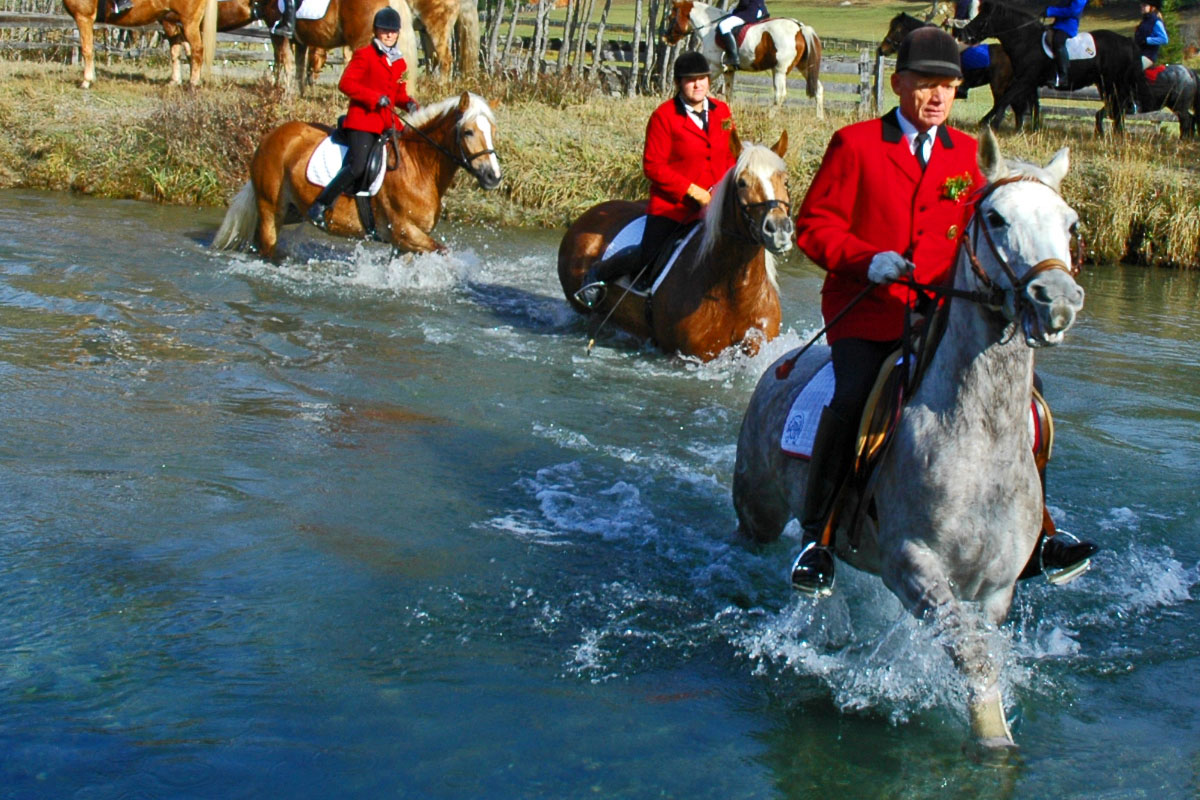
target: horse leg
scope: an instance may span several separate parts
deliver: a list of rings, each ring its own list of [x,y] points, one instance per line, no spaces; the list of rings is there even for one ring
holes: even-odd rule
[[[783,107],[786,96],[786,74],[787,64],[781,64],[776,65],[772,75],[774,90],[774,105],[776,109]]]
[[[733,502],[738,521],[737,536],[759,543],[768,543],[777,540],[793,515],[787,495],[779,481],[781,474],[770,467],[770,446],[764,447],[755,435],[748,415],[740,436],[732,489]],[[806,478],[802,474],[793,485],[804,486]]]
[[[1008,750],[1016,747],[1007,723],[998,682],[998,669],[980,624],[968,619],[966,610],[955,597],[938,559],[922,543],[906,540],[898,552],[885,553],[881,575],[888,586],[914,615],[933,623],[937,632],[947,634],[947,650],[967,682],[970,725],[975,742],[985,750]]]
[[[80,47],[84,68],[83,79],[80,84],[80,88],[87,89],[95,82],[94,57],[94,32],[95,10],[90,15],[80,12],[73,15],[79,32],[80,40]]]
[[[168,85],[177,86],[182,85],[182,56],[183,46],[181,34],[170,39],[171,78]]]
[[[1095,113],[1095,132],[1098,137],[1102,137],[1104,134],[1104,118],[1107,110],[1103,107]]]
[[[197,88],[201,83],[204,47],[201,35],[199,19],[194,19],[184,23],[184,38],[190,50],[190,75],[189,84],[191,88]]]
[[[733,82],[734,70],[731,68],[725,68],[723,74],[725,82],[726,102],[731,104],[733,97]]]
[[[274,260],[275,252],[278,239],[278,207],[268,198],[260,194],[257,199],[258,219],[257,235],[260,254],[268,260]]]

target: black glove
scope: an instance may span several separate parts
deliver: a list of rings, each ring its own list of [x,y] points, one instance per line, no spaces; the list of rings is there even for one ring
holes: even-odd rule
[[[389,107],[391,105],[391,101],[390,97],[386,95],[382,95],[379,99],[377,103],[377,107],[381,109]]]

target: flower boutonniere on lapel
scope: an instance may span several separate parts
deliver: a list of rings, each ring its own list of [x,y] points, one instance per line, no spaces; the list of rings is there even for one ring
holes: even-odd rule
[[[965,171],[959,175],[948,177],[941,187],[941,193],[943,197],[952,201],[958,202],[969,193],[972,185],[972,177],[968,171]]]

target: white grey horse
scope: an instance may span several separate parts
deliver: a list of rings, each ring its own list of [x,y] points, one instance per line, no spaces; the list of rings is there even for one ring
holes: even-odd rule
[[[1045,167],[1003,158],[995,139],[985,130],[978,162],[989,183],[976,200],[974,214],[956,262],[953,287],[960,295],[949,301],[944,334],[921,383],[903,411],[893,441],[881,459],[872,493],[878,521],[860,520],[857,550],[851,546],[845,513],[834,544],[840,559],[879,576],[910,612],[936,626],[966,682],[972,737],[983,748],[1015,748],[1006,719],[998,679],[999,668],[985,641],[986,620],[999,625],[1008,614],[1017,577],[1031,555],[1042,526],[1043,497],[1032,449],[1030,407],[1035,347],[1058,345],[1082,308],[1084,294],[1071,273],[1071,245],[1078,217],[1058,193],[1068,166],[1068,151],[1061,149]],[[783,455],[779,438],[794,397],[828,358],[828,348],[812,348],[782,380],[775,374],[782,357],[760,378],[745,415],[739,439],[732,493],[741,534],[761,543],[777,539],[788,520],[802,515],[808,462]]]

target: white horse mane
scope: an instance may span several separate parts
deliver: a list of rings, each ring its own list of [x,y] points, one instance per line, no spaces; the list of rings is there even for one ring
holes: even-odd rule
[[[770,186],[771,177],[778,172],[786,172],[787,168],[784,160],[768,147],[758,144],[745,144],[736,162],[713,190],[711,200],[705,211],[702,223],[703,231],[697,262],[710,254],[721,234],[721,216],[725,203],[725,198],[736,180],[736,176],[746,171],[760,179],[765,185]],[[770,251],[764,251],[769,281],[777,287],[774,257]]]
[[[407,118],[407,124],[418,128],[435,119],[440,118],[456,111],[461,99],[461,95],[455,95],[422,107]],[[495,126],[495,119],[494,114],[484,98],[473,93],[469,93],[470,101],[469,106],[458,125],[469,123],[481,115]]]

